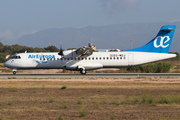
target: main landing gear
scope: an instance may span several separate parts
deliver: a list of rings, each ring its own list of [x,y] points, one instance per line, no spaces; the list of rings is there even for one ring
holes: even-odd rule
[[[87,74],[86,73],[86,70],[82,69],[80,69],[80,73],[83,75]]]

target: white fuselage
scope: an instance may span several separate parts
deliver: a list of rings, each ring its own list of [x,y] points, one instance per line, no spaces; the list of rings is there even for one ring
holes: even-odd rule
[[[19,57],[17,57],[9,60],[4,63],[4,66],[14,69],[62,69],[64,68],[68,70],[78,70],[82,68],[86,70],[91,70],[103,68],[120,68],[124,67],[135,66],[147,63],[165,59],[172,58],[176,56],[176,54],[155,53],[143,52],[93,52],[93,54],[89,56],[80,56],[76,55],[75,51],[69,50],[68,51],[64,51],[64,56],[60,56],[57,52],[45,53],[20,53],[15,55]]]

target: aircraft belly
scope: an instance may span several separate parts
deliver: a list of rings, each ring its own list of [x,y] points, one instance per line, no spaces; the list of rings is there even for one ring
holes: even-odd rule
[[[70,70],[78,70],[79,67],[82,67],[86,69],[87,70],[92,70],[101,68],[104,66],[100,63],[94,63],[84,62],[81,62],[77,63],[70,63],[63,66],[65,69]]]

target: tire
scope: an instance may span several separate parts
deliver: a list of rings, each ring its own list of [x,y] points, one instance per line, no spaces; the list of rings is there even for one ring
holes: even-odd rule
[[[13,71],[13,75],[16,75],[16,71]]]
[[[84,75],[86,74],[86,70],[83,71],[82,69],[80,72],[83,76]]]

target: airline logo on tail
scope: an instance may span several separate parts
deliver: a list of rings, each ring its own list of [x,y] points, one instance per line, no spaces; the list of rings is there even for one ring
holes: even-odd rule
[[[163,36],[158,36],[154,41],[154,46],[155,48],[159,48],[160,47],[165,48],[169,46],[169,44],[165,44],[170,40],[170,37],[168,36],[161,37]],[[160,42],[158,46],[157,43],[157,42],[160,37]],[[165,41],[164,42],[164,40],[165,40]]]

